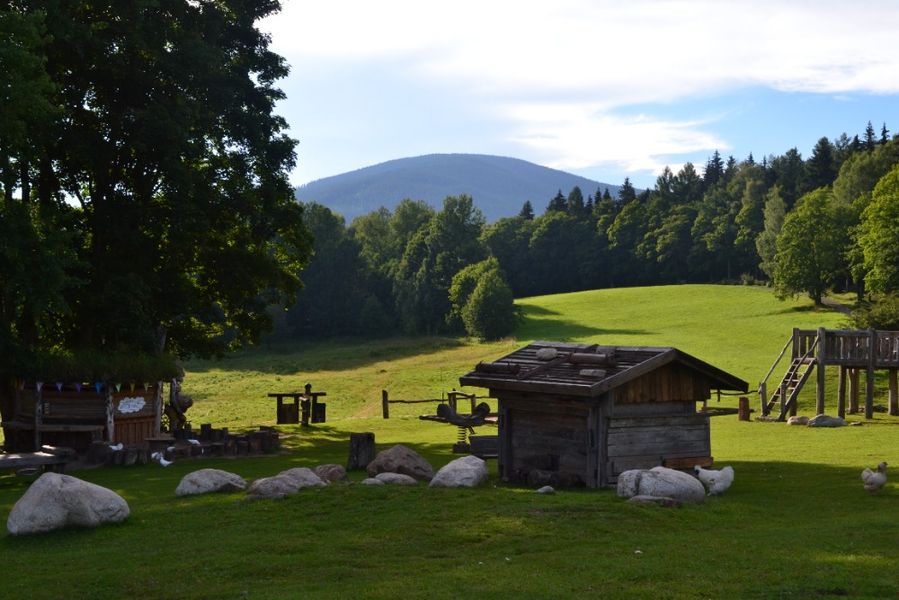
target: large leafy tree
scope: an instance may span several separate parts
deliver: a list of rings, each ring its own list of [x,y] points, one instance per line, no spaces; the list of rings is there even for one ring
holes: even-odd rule
[[[893,293],[899,291],[899,165],[897,165],[877,183],[870,203],[863,213],[859,241],[867,274],[866,280],[870,290],[879,293]]]
[[[805,293],[817,304],[821,304],[822,297],[841,267],[840,244],[831,202],[832,194],[824,187],[804,195],[786,217],[777,240],[773,280],[775,292],[781,297]]]
[[[485,220],[482,213],[474,205],[471,196],[446,197],[442,210],[433,216],[427,224],[416,232],[409,241],[396,271],[394,286],[397,310],[404,329],[410,332],[433,334],[445,330],[451,306],[448,294],[453,276],[467,265],[481,261],[487,256],[487,248],[480,239]]]

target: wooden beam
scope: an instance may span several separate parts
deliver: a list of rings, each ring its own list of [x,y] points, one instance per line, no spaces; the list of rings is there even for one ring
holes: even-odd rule
[[[859,370],[856,368],[849,368],[848,372],[849,376],[849,413],[857,413],[859,408]]]
[[[897,385],[897,369],[889,369],[888,375],[889,387],[889,414],[893,416],[899,415],[899,385]]]
[[[873,419],[873,404],[874,388],[875,360],[876,354],[875,350],[876,336],[876,330],[869,328],[868,364],[866,372],[866,386],[865,409],[865,419]]]
[[[389,419],[389,399],[387,390],[382,390],[382,415],[384,419]]]
[[[840,365],[838,369],[838,416],[845,419],[846,409],[846,389],[847,367]]]
[[[817,329],[817,360],[816,409],[816,415],[825,414],[825,358],[826,336],[826,330],[822,327]]]

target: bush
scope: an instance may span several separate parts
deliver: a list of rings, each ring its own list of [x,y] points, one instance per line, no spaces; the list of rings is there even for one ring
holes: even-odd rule
[[[516,323],[516,315],[513,294],[498,270],[491,270],[480,280],[468,299],[462,311],[462,319],[467,333],[482,340],[495,340],[507,335],[514,330]]]
[[[853,311],[851,318],[851,324],[855,327],[864,329],[871,328],[882,330],[899,331],[899,294],[885,294],[884,295],[872,298],[869,303]]]

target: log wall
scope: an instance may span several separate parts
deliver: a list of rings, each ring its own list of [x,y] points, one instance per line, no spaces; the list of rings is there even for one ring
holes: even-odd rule
[[[629,417],[614,416],[609,419],[607,439],[607,472],[610,483],[614,482],[622,471],[632,469],[646,469],[662,465],[668,458],[711,457],[709,420],[706,416],[698,414],[686,414],[676,415],[670,414],[659,416]]]

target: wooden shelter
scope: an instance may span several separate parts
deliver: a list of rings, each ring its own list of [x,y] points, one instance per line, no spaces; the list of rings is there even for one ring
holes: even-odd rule
[[[709,398],[712,389],[746,391],[748,383],[674,348],[605,346],[547,342],[535,342],[491,363],[482,363],[460,379],[461,385],[485,387],[498,399],[499,427],[499,473],[504,481],[527,483],[550,481],[556,485],[604,486],[616,482],[618,475],[625,470],[665,465],[680,468],[711,464],[709,417],[696,411],[695,403]]]

